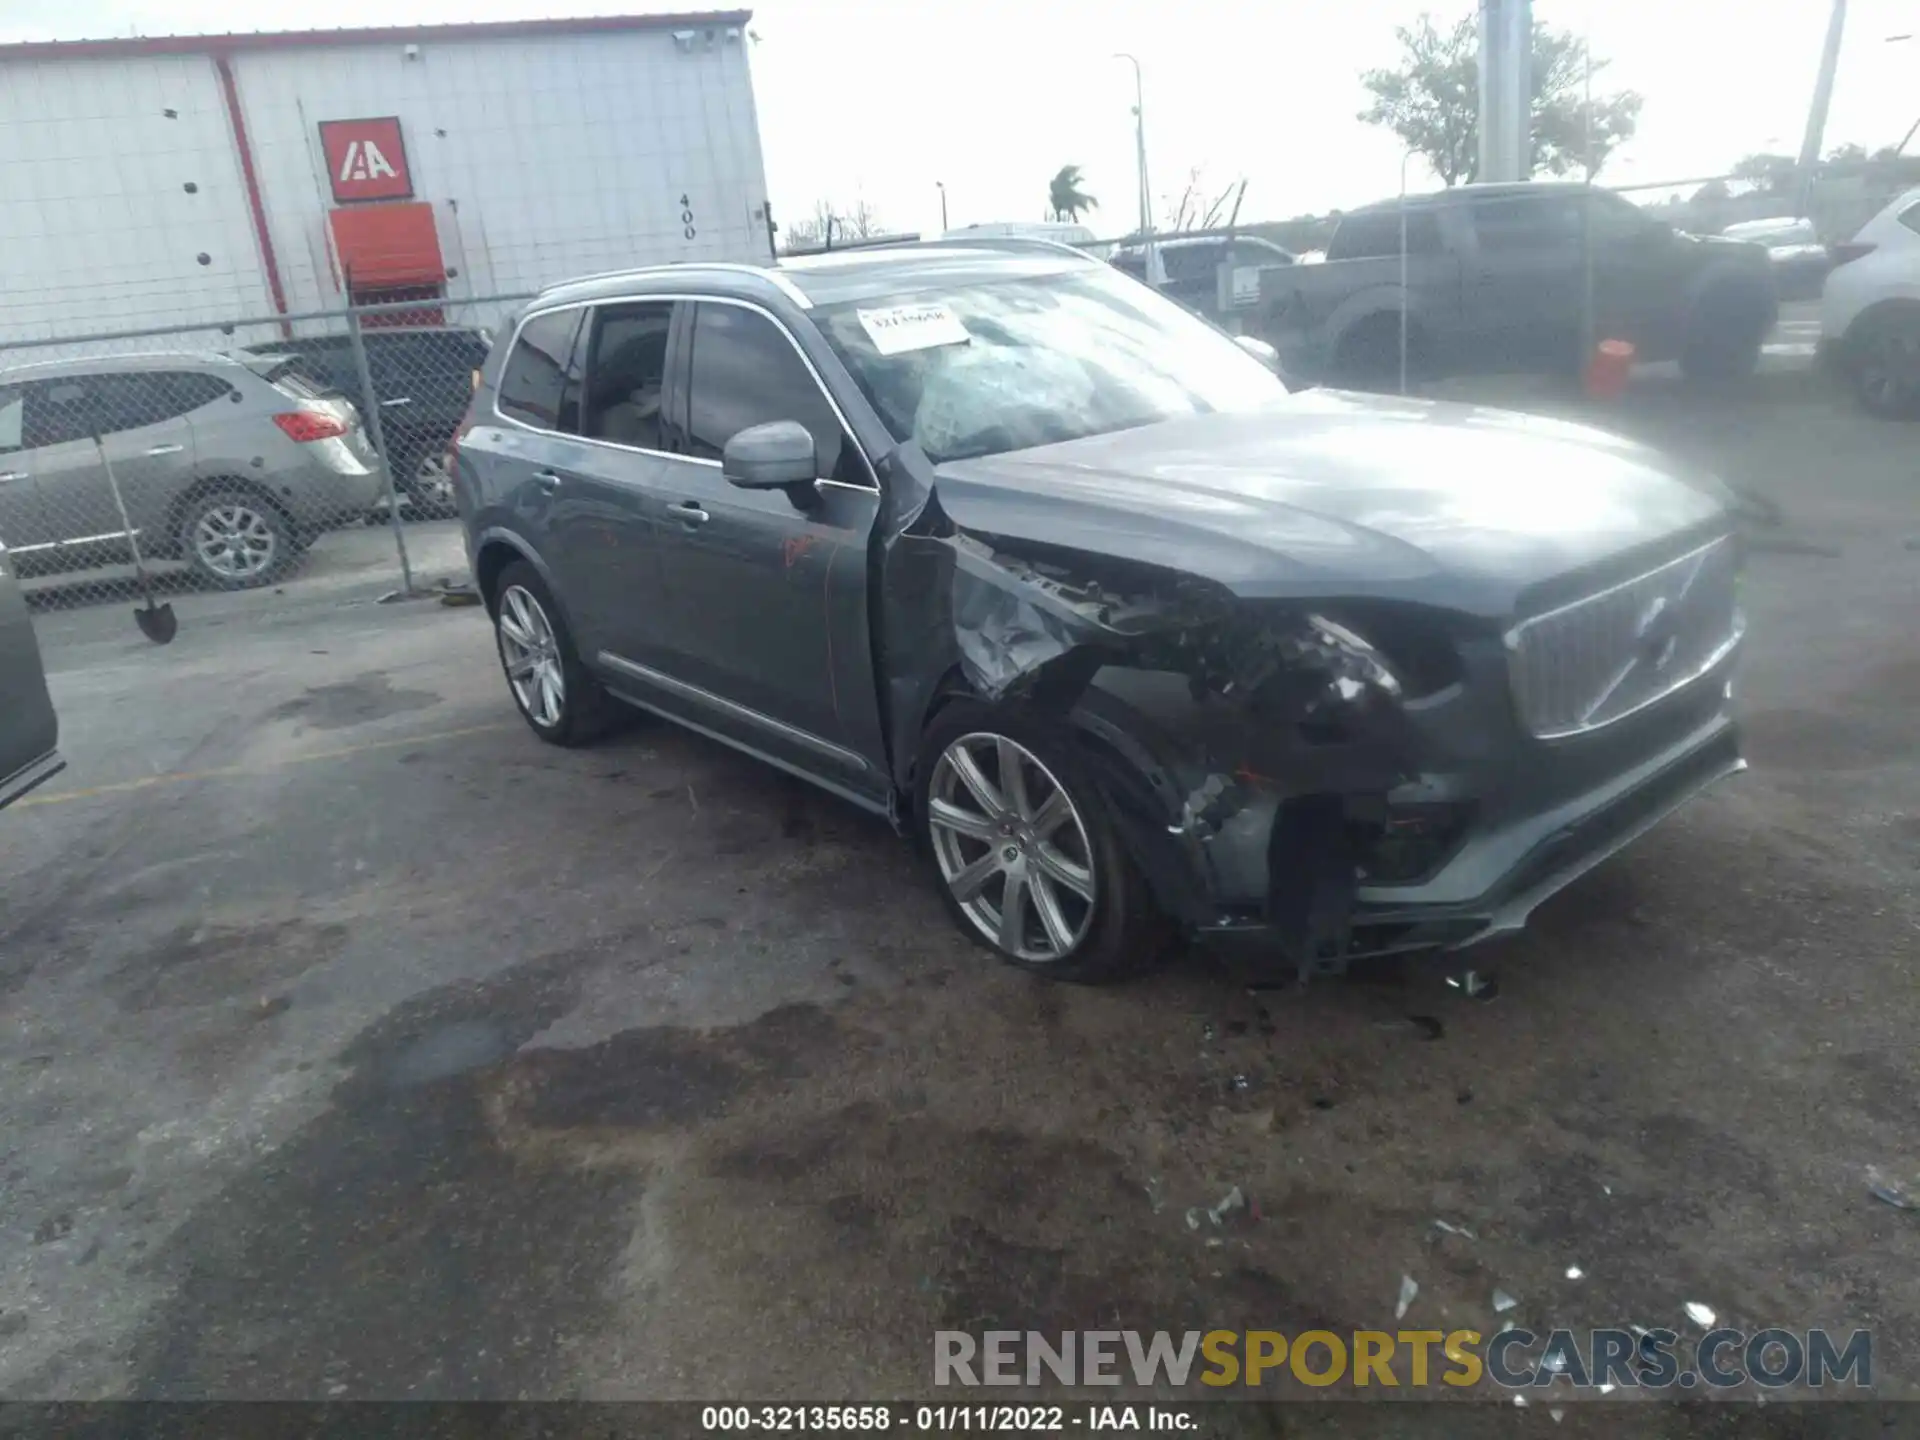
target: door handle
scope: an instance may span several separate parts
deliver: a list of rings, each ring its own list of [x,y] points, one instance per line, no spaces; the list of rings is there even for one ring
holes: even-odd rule
[[[380,401],[381,408],[386,408],[410,405],[412,401],[412,397],[399,397]]]
[[[150,447],[145,453],[149,456],[161,456],[179,453],[185,448],[182,444],[163,444]]]
[[[562,476],[550,470],[544,470],[535,473],[532,478],[536,486],[545,494],[552,495],[559,489],[562,483]]]
[[[689,499],[675,504],[669,507],[670,512],[683,523],[693,525],[705,523],[710,517],[698,501]]]

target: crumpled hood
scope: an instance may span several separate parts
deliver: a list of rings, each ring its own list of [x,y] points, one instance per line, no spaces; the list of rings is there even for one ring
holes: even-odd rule
[[[1247,597],[1361,594],[1400,596],[1480,614],[1509,615],[1519,594],[1533,585],[1685,533],[1732,528],[1723,488],[1646,447],[1587,427],[1475,406],[1317,390],[1257,411],[1185,419],[937,467],[936,484],[943,509],[962,529],[1131,559],[1210,578]]]

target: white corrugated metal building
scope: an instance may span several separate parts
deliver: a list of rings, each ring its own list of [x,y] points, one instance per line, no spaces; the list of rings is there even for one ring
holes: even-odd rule
[[[767,260],[771,253],[765,179],[748,60],[747,11],[372,29],[0,45],[0,342],[139,327],[294,314],[363,301],[476,297],[523,292],[571,274],[679,259]]]

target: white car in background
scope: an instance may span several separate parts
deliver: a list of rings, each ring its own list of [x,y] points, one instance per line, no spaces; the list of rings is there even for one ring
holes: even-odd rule
[[[1872,413],[1889,417],[1920,418],[1920,187],[1904,193],[1860,230],[1851,242],[1832,246],[1834,265],[1821,292],[1821,353],[1850,381],[1863,406]]]

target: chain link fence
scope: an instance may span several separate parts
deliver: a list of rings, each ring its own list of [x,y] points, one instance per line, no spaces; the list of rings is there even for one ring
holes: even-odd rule
[[[34,606],[47,610],[135,598],[145,586],[167,596],[290,585],[342,566],[361,572],[390,565],[398,590],[415,588],[411,551],[433,523],[448,531],[454,511],[446,454],[496,330],[528,296],[429,299],[306,314],[0,343],[0,537]]]

